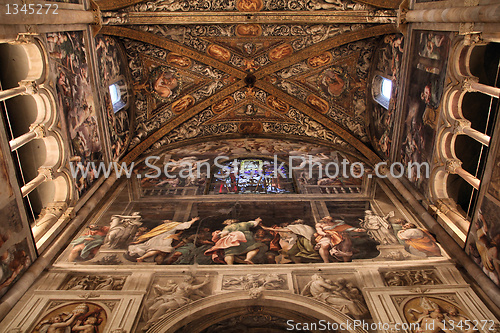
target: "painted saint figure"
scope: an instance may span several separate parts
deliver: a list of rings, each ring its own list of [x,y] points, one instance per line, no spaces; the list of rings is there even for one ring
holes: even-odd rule
[[[495,284],[500,285],[500,262],[499,258],[500,240],[500,234],[496,234],[493,239],[490,238],[490,234],[488,224],[485,219],[481,209],[478,212],[478,218],[475,223],[476,231],[476,240],[475,244],[480,257],[480,262],[483,271]]]
[[[358,232],[364,232],[365,230],[360,228],[356,228],[347,224],[342,220],[333,220],[332,216],[327,216],[316,223],[316,231],[317,233],[315,249],[319,250],[321,257],[325,263],[330,263],[329,256],[330,255],[339,260],[346,262],[351,261],[353,254],[352,242],[348,234],[349,231]]]
[[[170,64],[176,65],[183,68],[187,68],[190,67],[191,63],[191,59],[188,58],[184,56],[174,53],[169,53],[167,57],[167,62]]]
[[[328,112],[329,108],[329,104],[327,102],[320,98],[312,94],[307,97],[307,102],[322,113],[324,113]]]
[[[138,237],[138,240],[128,247],[128,254],[131,256],[139,256],[136,260],[137,262],[141,262],[150,257],[163,253],[170,253],[175,250],[172,243],[175,238],[178,231],[190,228],[193,223],[199,220],[199,217],[195,217],[189,221],[181,223],[179,222],[173,222],[169,220],[165,220],[164,223],[154,228],[150,231]]]
[[[241,24],[236,27],[236,34],[240,36],[249,37],[255,37],[260,35],[262,31],[261,27],[259,25],[253,24]]]
[[[294,263],[300,263],[303,259],[310,260],[321,260],[321,258],[318,254],[313,245],[313,238],[315,230],[311,226],[304,224],[303,220],[299,219],[292,222],[292,223],[280,228],[270,228],[262,226],[263,229],[274,232],[278,232],[280,236],[280,244],[282,248]],[[282,242],[286,240],[284,238],[288,239],[286,248]]]
[[[324,71],[319,77],[319,83],[320,87],[326,96],[334,97],[335,98],[340,96],[347,89],[349,81],[345,72],[344,68],[340,67],[331,67]]]
[[[308,59],[308,64],[312,67],[314,68],[322,66],[330,62],[332,58],[331,54],[328,52],[326,52],[322,54],[317,56],[312,57]]]
[[[263,7],[263,2],[260,0],[239,0],[237,3],[237,8],[239,11],[246,12],[251,12],[260,11]]]
[[[268,105],[278,112],[285,113],[289,110],[289,107],[288,103],[285,102],[274,96],[269,96],[266,101]]]
[[[227,109],[233,106],[235,102],[234,103],[234,99],[230,96],[228,96],[221,101],[212,105],[212,111],[217,114],[222,112]]]
[[[138,227],[142,225],[140,213],[138,212],[133,212],[130,216],[126,215],[113,215],[111,218],[110,228],[105,240],[105,243],[109,245],[110,248],[117,248],[120,244],[127,243],[134,236],[136,231]]]
[[[89,230],[70,243],[74,246],[69,255],[68,261],[75,261],[79,258],[85,260],[93,258],[103,243],[104,243],[105,237],[110,228],[107,226],[103,226],[89,225]]]
[[[224,254],[224,260],[226,264],[230,265],[234,264],[235,256],[245,254],[246,256],[244,262],[248,264],[253,264],[252,260],[262,248],[263,253],[266,249],[265,244],[255,241],[253,234],[250,229],[259,225],[262,220],[260,217],[254,220],[247,222],[240,222],[234,219],[229,219],[223,222],[226,226],[221,232],[216,231],[212,240],[216,242],[215,246],[205,252],[205,255],[210,255],[214,256],[218,250],[223,250]]]
[[[217,59],[221,61],[226,62],[230,60],[231,58],[231,52],[224,48],[215,44],[211,44],[207,49],[207,53]]]
[[[291,45],[287,44],[283,44],[273,49],[269,52],[269,59],[273,61],[277,61],[293,53],[293,49]]]
[[[403,223],[402,230],[398,231],[397,235],[399,239],[403,240],[408,248],[408,251],[413,254],[422,257],[437,256],[441,256],[441,252],[435,240],[429,232],[423,229],[417,227],[414,223]]]
[[[360,220],[360,225],[367,230],[368,235],[378,242],[382,245],[394,244],[398,244],[398,241],[393,231],[392,226],[388,219],[389,218],[394,216],[394,211],[389,212],[386,216],[383,217],[373,213],[374,212],[370,210],[366,210],[364,220]]]
[[[195,101],[193,97],[189,95],[186,95],[181,98],[173,103],[172,104],[172,111],[177,114],[181,113],[185,111],[194,105]]]

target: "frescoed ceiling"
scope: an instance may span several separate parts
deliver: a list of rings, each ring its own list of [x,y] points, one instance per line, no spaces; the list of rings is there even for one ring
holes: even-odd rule
[[[395,4],[390,1],[372,1],[304,0],[281,1],[243,0],[214,2],[202,1],[132,1],[99,3],[104,19],[100,33],[116,37],[126,50],[135,98],[136,128],[126,160],[134,160],[145,151],[194,138],[235,137],[305,138],[332,143],[344,150],[359,153],[374,163],[379,159],[371,148],[368,135],[368,116],[366,110],[371,62],[380,39],[385,35],[397,32]]]

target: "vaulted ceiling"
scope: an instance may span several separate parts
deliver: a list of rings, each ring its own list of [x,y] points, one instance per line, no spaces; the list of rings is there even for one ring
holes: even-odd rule
[[[395,24],[397,3],[393,1],[368,1],[358,2],[333,0],[287,1],[233,0],[217,2],[164,0],[160,1],[108,1],[98,2],[104,18],[100,34],[116,37],[124,47],[133,87],[135,122],[136,129],[124,161],[132,161],[145,151],[185,141],[252,136],[320,141],[354,153],[373,163],[379,160],[369,141],[369,119],[367,108],[373,59],[382,36],[398,32]]]

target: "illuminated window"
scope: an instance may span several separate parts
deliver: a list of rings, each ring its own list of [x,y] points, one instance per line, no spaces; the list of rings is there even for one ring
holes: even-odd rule
[[[110,86],[109,87],[110,94],[111,98],[111,102],[114,104],[120,101],[121,97],[120,95],[119,88],[118,88],[116,83]]]
[[[384,98],[390,101],[392,89],[392,81],[389,80],[385,78],[382,78],[382,84],[381,93]]]
[[[113,108],[114,113],[115,113],[123,109],[127,104],[127,89],[124,80],[120,80],[110,85],[109,88],[110,97]]]
[[[373,80],[372,89],[372,93],[374,100],[386,109],[389,109],[389,107],[392,91],[392,81],[379,75],[376,75]]]

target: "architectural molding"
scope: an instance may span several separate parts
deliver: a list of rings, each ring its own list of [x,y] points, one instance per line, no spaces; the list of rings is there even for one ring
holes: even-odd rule
[[[276,23],[285,24],[310,23],[313,19],[316,24],[369,24],[374,23],[387,24],[396,22],[396,13],[391,11],[372,11],[363,10],[359,11],[325,11],[303,12],[260,12],[250,13],[206,12],[192,12],[186,19],[186,12],[168,12],[164,11],[158,12],[103,12],[105,25],[144,25],[167,24],[171,25],[178,24],[216,24],[222,21],[226,24],[271,24]]]

